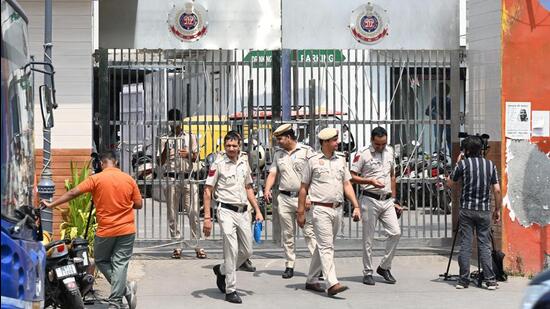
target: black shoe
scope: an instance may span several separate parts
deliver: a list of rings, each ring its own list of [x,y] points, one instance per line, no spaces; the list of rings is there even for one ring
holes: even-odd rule
[[[320,281],[324,281],[324,279],[322,271],[320,273],[319,271],[318,277],[319,282]]]
[[[364,275],[363,279],[363,283],[366,285],[375,285],[375,280],[374,280],[372,275]]]
[[[256,267],[253,266],[251,261],[248,258],[239,268],[239,270],[244,271],[250,272],[254,272],[256,271]]]
[[[221,266],[221,264],[219,264],[214,266],[213,270],[217,278],[216,279],[216,283],[219,290],[223,293],[225,293],[226,289],[225,280],[226,276],[221,274],[220,268]]]
[[[238,304],[242,303],[242,299],[240,297],[237,293],[238,292],[233,292],[225,295],[225,301],[232,303],[236,303]]]
[[[392,275],[389,269],[388,270],[384,269],[379,266],[376,272],[380,275],[385,279],[387,283],[391,284],[395,284],[396,282],[396,280]]]
[[[469,281],[459,280],[455,286],[456,289],[467,289],[469,286]]]
[[[293,269],[294,268],[291,268],[287,267],[283,273],[281,278],[288,279],[292,278],[294,274]]]

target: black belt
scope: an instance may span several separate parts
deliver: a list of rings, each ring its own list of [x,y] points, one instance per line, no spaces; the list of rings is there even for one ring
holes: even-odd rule
[[[220,207],[224,208],[240,213],[246,212],[247,210],[247,205],[239,206],[224,203],[220,203]]]
[[[361,193],[366,196],[370,197],[377,200],[383,201],[388,199],[392,197],[392,194],[390,193],[383,193],[379,194],[370,192],[365,190],[361,190]]]
[[[279,192],[282,194],[287,195],[285,196],[294,197],[292,198],[298,197],[298,192],[288,191],[280,190]]]
[[[165,172],[164,175],[165,177],[176,178],[174,179],[179,179],[180,177],[186,179],[191,177],[189,176],[194,177],[195,175],[195,173],[185,173],[169,172]]]

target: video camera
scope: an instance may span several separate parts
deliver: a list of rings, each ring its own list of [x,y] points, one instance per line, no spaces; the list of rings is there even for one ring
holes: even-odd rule
[[[485,157],[489,148],[488,142],[490,137],[488,134],[484,133],[485,134],[480,134],[478,133],[474,135],[471,135],[465,132],[459,132],[458,137],[462,139],[460,143],[460,150],[464,152],[464,144],[463,146],[464,139],[470,137],[474,137],[478,138],[481,142],[482,147],[481,149],[483,157]]]
[[[91,159],[92,168],[95,174],[100,173],[102,170],[100,156],[97,152],[92,152],[91,155],[92,161]]]

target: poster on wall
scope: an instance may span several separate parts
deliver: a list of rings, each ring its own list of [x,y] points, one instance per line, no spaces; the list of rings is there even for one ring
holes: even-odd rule
[[[512,139],[530,139],[531,133],[531,102],[506,102],[506,137]]]
[[[532,122],[533,136],[537,136],[546,137],[550,136],[550,111],[533,111],[532,114]]]

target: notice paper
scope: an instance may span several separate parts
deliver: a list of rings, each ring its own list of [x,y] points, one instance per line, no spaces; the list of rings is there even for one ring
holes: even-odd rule
[[[532,114],[532,135],[535,136],[543,136],[545,137],[550,136],[550,111],[533,111]]]
[[[512,139],[530,139],[531,131],[531,102],[506,102],[506,137]]]

